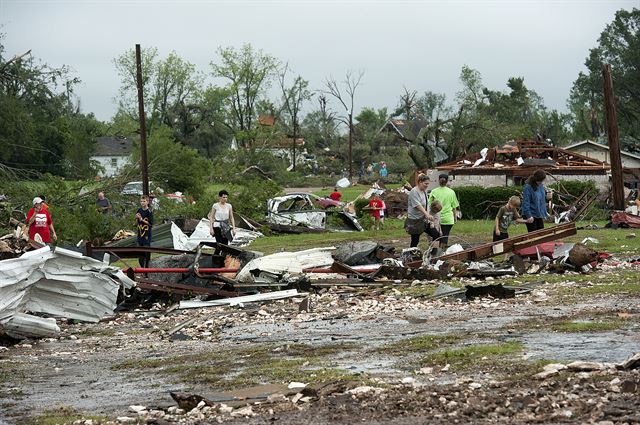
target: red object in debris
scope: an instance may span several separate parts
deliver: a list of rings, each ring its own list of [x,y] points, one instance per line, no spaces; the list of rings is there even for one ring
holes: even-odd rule
[[[522,257],[533,258],[537,258],[539,253],[540,255],[548,257],[553,258],[554,251],[555,247],[563,245],[563,243],[553,242],[545,242],[540,244],[518,250],[514,250],[513,253],[518,255]]]
[[[617,211],[612,213],[611,220],[613,225],[625,225],[631,228],[640,228],[640,216],[629,214],[621,211]]]
[[[193,270],[190,268],[152,268],[134,267],[132,269],[134,273],[189,273]],[[205,274],[208,273],[233,273],[238,272],[238,268],[205,268],[203,267],[198,269],[199,273]],[[123,270],[126,272],[127,269]]]

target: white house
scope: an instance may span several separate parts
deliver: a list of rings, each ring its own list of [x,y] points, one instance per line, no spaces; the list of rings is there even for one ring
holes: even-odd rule
[[[120,169],[130,162],[130,156],[133,147],[130,139],[119,137],[97,137],[96,153],[89,159],[95,161],[105,170],[100,171],[98,175],[102,177],[110,177],[116,175]]]
[[[564,149],[610,164],[610,157],[609,146],[588,140],[586,140],[564,147]],[[640,168],[640,156],[626,151],[621,151],[621,158],[622,166],[628,168]]]

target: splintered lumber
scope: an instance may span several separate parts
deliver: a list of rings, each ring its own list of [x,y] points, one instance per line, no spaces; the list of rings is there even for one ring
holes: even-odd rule
[[[282,299],[305,295],[304,293],[300,293],[295,289],[290,290],[287,290],[272,292],[236,297],[222,299],[218,300],[202,301],[193,300],[181,301],[179,305],[179,309],[184,309],[222,306],[227,305],[231,306],[253,302],[257,302]]]
[[[456,253],[448,254],[436,258],[443,261],[450,260],[476,261],[511,252],[520,249],[537,245],[541,243],[553,241],[577,234],[575,223],[571,222],[539,230],[522,235],[509,238],[501,241],[488,243],[461,251]]]

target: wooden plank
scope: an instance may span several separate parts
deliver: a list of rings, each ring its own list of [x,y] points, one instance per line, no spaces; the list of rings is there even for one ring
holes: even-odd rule
[[[557,240],[569,236],[575,235],[577,232],[574,222],[563,224],[517,236],[500,241],[488,243],[459,252],[437,257],[437,260],[445,261],[450,260],[473,261],[488,258],[505,253],[511,252],[516,249],[524,248],[542,243]]]

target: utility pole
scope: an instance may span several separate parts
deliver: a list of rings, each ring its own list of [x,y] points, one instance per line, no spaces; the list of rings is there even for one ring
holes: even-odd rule
[[[611,64],[604,64],[602,68],[606,122],[610,156],[612,179],[611,183],[613,196],[613,204],[614,210],[624,211],[625,207],[624,202],[624,186],[619,139],[615,106],[615,98],[613,90],[613,85],[611,73]]]
[[[140,165],[142,173],[143,190],[143,194],[149,196],[149,191],[148,164],[147,156],[146,127],[144,107],[143,86],[142,75],[141,52],[140,44],[136,44],[136,75],[139,111],[140,131],[141,153],[141,161]]]
[[[296,148],[297,132],[297,128],[296,117],[294,114],[293,119],[293,166],[292,171],[296,172]]]
[[[348,151],[349,175],[349,181],[351,182],[353,181],[352,162],[352,139],[353,127],[352,110],[350,110],[348,115],[349,121],[349,133],[348,144],[349,142]]]

